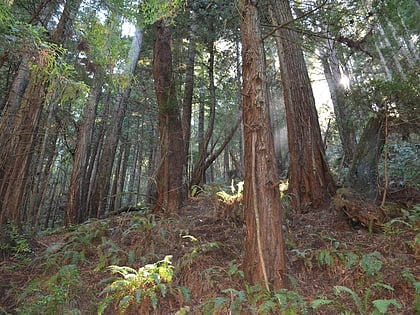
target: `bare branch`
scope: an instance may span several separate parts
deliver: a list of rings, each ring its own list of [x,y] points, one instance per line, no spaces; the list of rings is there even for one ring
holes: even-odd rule
[[[310,10],[297,17],[278,26],[275,26],[273,30],[268,33],[267,35],[263,36],[262,41],[266,40],[267,38],[271,36],[279,29],[284,28],[290,24],[294,22],[304,18],[309,15],[323,7],[328,1],[329,0],[325,0],[324,2]]]

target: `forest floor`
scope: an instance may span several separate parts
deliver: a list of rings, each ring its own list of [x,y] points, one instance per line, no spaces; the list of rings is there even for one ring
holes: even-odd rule
[[[420,205],[411,206],[410,210],[401,209],[400,214],[383,225],[381,231],[375,233],[364,227],[353,223],[344,213],[333,208],[305,214],[285,213],[285,235],[287,270],[290,285],[288,290],[268,292],[261,287],[246,285],[241,270],[241,260],[243,256],[244,228],[239,215],[240,208],[233,198],[228,205],[213,193],[191,198],[176,217],[162,218],[144,211],[127,212],[100,220],[91,220],[83,224],[48,232],[27,243],[30,248],[21,248],[20,252],[0,262],[0,314],[99,314],[98,309],[105,308],[104,314],[278,314],[420,314]],[[110,265],[129,266],[135,269],[124,269],[129,273],[137,274],[111,286],[112,282],[123,278],[111,272]],[[171,281],[166,277],[172,270],[174,275]]]

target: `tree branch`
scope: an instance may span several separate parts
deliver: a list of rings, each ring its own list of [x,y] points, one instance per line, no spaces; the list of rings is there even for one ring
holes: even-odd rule
[[[267,38],[271,36],[279,29],[284,28],[290,24],[294,22],[304,18],[309,15],[318,10],[325,5],[328,1],[329,0],[325,0],[324,2],[312,9],[295,18],[280,25],[274,27],[274,29],[267,34],[268,35],[263,36],[262,41],[266,40]]]

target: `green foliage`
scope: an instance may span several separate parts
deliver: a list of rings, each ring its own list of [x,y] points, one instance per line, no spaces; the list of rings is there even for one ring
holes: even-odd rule
[[[390,186],[409,185],[420,187],[419,177],[420,179],[420,160],[417,158],[420,154],[419,150],[414,143],[411,143],[407,141],[395,140],[390,139],[391,141],[388,146],[388,156],[389,162],[387,167],[388,171],[388,177],[391,179]],[[383,175],[383,158],[379,166],[379,170]]]
[[[94,271],[98,272],[99,271],[104,269],[107,265],[112,264],[117,264],[119,263],[128,256],[128,259],[130,256],[130,252],[127,256],[127,253],[111,240],[105,237],[102,237],[101,244],[97,248],[98,255],[99,257],[99,261]],[[132,252],[131,255],[134,255],[134,257],[131,257],[131,261],[135,259],[135,253]]]
[[[363,256],[360,261],[360,266],[365,273],[369,276],[373,276],[378,274],[382,267],[383,259],[382,255],[379,252],[375,251],[376,252],[369,253]]]
[[[415,289],[415,295],[414,308],[417,313],[420,313],[420,281],[417,281],[413,283],[413,285]]]
[[[32,51],[41,50],[52,46],[47,41],[47,33],[44,27],[37,25],[30,24],[20,21],[18,17],[14,16],[11,11],[9,4],[4,3],[5,0],[0,0],[0,39],[2,39],[2,47],[0,48],[0,52],[4,53],[6,51],[13,55],[17,55],[21,54],[22,50],[30,49]]]
[[[43,261],[39,263],[45,265],[45,270],[48,271],[52,268],[55,268],[64,264],[69,264],[80,265],[88,262],[90,257],[97,255],[100,257],[97,268],[99,269],[103,268],[104,260],[112,256],[104,254],[104,249],[107,248],[114,254],[120,254],[112,259],[116,259],[121,256],[121,252],[113,242],[104,237],[108,232],[108,227],[109,221],[105,220],[92,220],[80,226],[69,228],[74,230],[69,232],[65,240],[65,243],[52,244],[46,249],[45,254],[49,257],[46,260],[44,255],[38,258]]]
[[[326,265],[330,267],[333,267],[331,266],[335,265],[335,260],[330,250],[322,250],[317,253],[317,257],[316,258],[319,265]]]
[[[185,1],[186,0],[175,0],[171,1],[165,0],[148,0],[142,2],[141,7],[142,16],[142,20],[145,25],[150,25],[154,23],[159,20],[170,18],[174,18],[177,12]]]
[[[415,227],[418,223],[420,220],[420,204],[416,204],[418,205],[414,205],[411,209],[407,210],[402,209],[401,211],[407,221],[412,224],[413,227]]]
[[[198,185],[193,185],[190,190],[189,195],[193,197],[197,196],[205,192],[204,188]]]
[[[28,242],[24,235],[18,232],[18,228],[15,224],[11,223],[7,223],[4,228],[3,232],[4,236],[0,244],[0,252],[4,252],[8,254],[15,254],[18,258],[22,258],[26,254],[32,253],[32,251]]]
[[[147,300],[155,310],[158,304],[158,294],[163,297],[167,295],[173,275],[173,267],[171,261],[172,256],[166,256],[164,259],[156,263],[146,265],[136,270],[130,267],[110,266],[109,269],[114,273],[118,273],[122,278],[111,278],[111,283],[102,291],[101,295],[106,295],[99,307],[98,314],[102,314],[112,302],[117,302],[117,308],[124,313],[130,305],[139,305]],[[184,294],[187,292],[183,289],[179,291]],[[188,295],[183,297],[189,298]]]
[[[148,214],[146,215],[133,215],[131,219],[130,220],[130,225],[128,229],[127,229],[123,232],[123,236],[126,237],[133,233],[138,233],[146,231],[151,231],[156,225],[155,216],[152,214]]]
[[[419,313],[420,315],[420,283],[409,268],[405,268],[401,274],[401,277],[408,282],[414,288],[415,294],[413,304],[413,309],[415,310],[416,314]]]
[[[277,314],[279,313],[288,315],[299,314],[308,314],[307,304],[300,295],[295,292],[285,289],[269,291],[265,288],[257,285],[245,285],[245,290],[239,290],[232,288],[222,290],[223,295],[205,302],[201,307],[204,315],[214,314],[216,312],[225,311],[230,313],[228,314],[240,314],[243,312],[249,312],[253,314]]]
[[[402,216],[400,217],[394,218],[384,224],[383,227],[384,232],[388,234],[396,235],[401,233],[408,228],[409,229],[415,231],[419,231],[418,224],[420,220],[420,205],[414,205],[411,209],[405,210],[407,209],[400,209]],[[412,247],[415,251],[417,246],[420,244],[420,240],[415,239],[407,243],[409,247]]]
[[[65,265],[46,281],[36,280],[30,284],[20,297],[23,303],[22,307],[16,310],[18,314],[26,315],[37,314],[51,315],[62,314],[82,314],[75,303],[76,297],[82,290],[82,281],[80,278],[80,271],[76,265]]]
[[[0,0],[0,30],[4,30],[4,27],[5,29],[12,18],[10,3],[6,0]]]
[[[358,295],[354,290],[344,286],[334,286],[333,291],[335,296],[339,298],[344,293],[350,296],[356,310],[356,314],[363,315],[369,314],[372,315],[389,314],[388,311],[391,306],[397,309],[402,308],[401,304],[395,299],[379,299],[371,301],[371,297],[374,292],[383,290],[394,291],[392,287],[386,284],[380,283],[374,283],[366,289],[365,289],[362,296]],[[330,306],[340,311],[340,314],[354,314],[352,309],[349,309],[344,300],[340,300],[322,298],[311,301],[311,307],[315,310],[325,306]]]
[[[343,250],[338,247],[342,244],[335,240],[331,239],[332,245],[333,243],[333,248],[329,249],[317,249],[319,250],[307,249],[302,250],[298,249],[293,249],[292,251],[296,256],[292,259],[296,260],[301,259],[306,267],[311,268],[313,267],[313,258],[315,258],[316,262],[319,267],[325,266],[330,268],[336,266],[340,263],[348,269],[355,267],[359,262],[360,258],[359,255],[351,251]]]

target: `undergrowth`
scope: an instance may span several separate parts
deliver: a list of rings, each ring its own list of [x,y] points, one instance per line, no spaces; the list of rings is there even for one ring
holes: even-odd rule
[[[23,292],[17,284],[14,289],[19,306],[14,310],[16,314],[110,314],[121,314],[133,311],[158,314],[161,306],[169,303],[176,308],[176,314],[240,314],[245,311],[254,314],[339,314],[343,315],[358,314],[368,315],[397,314],[404,305],[396,296],[396,288],[389,278],[389,270],[399,270],[395,275],[413,296],[412,309],[420,313],[420,282],[416,275],[417,270],[407,267],[399,268],[403,257],[388,258],[381,249],[369,250],[355,244],[350,244],[324,231],[314,232],[309,236],[318,239],[319,246],[311,247],[290,239],[286,240],[291,264],[303,266],[302,272],[310,273],[325,272],[337,276],[338,282],[332,283],[328,291],[323,291],[317,296],[305,296],[295,274],[289,274],[290,289],[272,290],[246,283],[238,261],[209,261],[209,257],[227,245],[215,240],[204,240],[192,235],[189,230],[172,219],[164,220],[147,213],[137,214],[130,213],[117,218],[91,221],[60,231],[61,238],[51,244],[28,265],[17,259],[17,264],[35,271],[36,276],[26,283]],[[419,255],[420,235],[418,230],[419,206],[401,212],[402,216],[393,220],[382,236],[392,238],[403,233],[411,237],[404,239],[406,248],[414,255]],[[225,279],[224,286],[212,294],[197,300],[193,288],[198,284],[180,284],[180,279],[197,267],[197,262],[210,264],[200,272],[207,275],[206,279]],[[23,240],[16,248],[16,253],[26,252],[26,244]],[[173,257],[153,249],[157,246],[174,253]],[[14,239],[21,240],[25,239],[13,231]],[[231,191],[235,195],[240,191]]]

